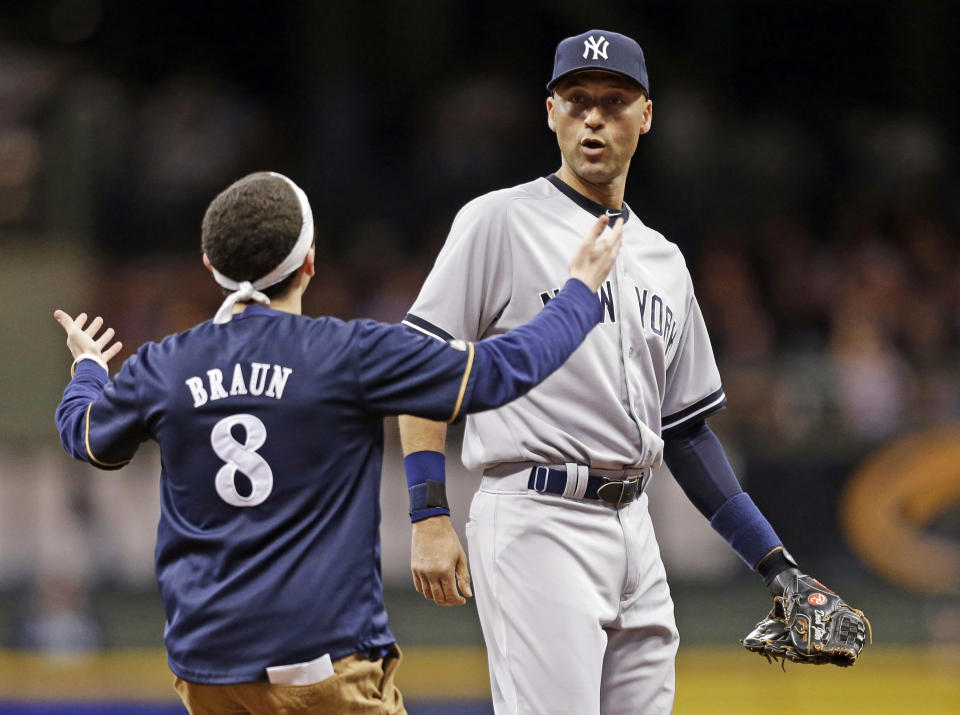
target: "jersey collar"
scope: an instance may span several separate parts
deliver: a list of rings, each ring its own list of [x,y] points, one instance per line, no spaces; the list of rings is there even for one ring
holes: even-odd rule
[[[240,319],[257,316],[273,316],[289,314],[269,307],[269,306],[251,302],[247,304],[245,309],[240,313],[231,315],[233,319]]]
[[[625,201],[621,209],[613,209],[600,204],[584,196],[565,183],[555,174],[550,174],[544,177],[561,192],[577,204],[582,208],[598,218],[605,214],[609,216],[611,224],[618,218],[622,217],[625,223],[628,221],[631,214],[628,206]]]

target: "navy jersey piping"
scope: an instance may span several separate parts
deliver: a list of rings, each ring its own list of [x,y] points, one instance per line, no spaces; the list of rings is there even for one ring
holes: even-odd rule
[[[684,409],[671,415],[663,417],[661,432],[662,436],[675,432],[695,420],[703,420],[708,416],[725,408],[727,401],[722,387]]]
[[[444,342],[448,342],[456,339],[452,335],[442,329],[423,319],[413,314],[408,313],[403,320],[402,324],[415,331]]]
[[[582,208],[596,217],[606,214],[611,218],[611,226],[616,218],[622,217],[625,223],[629,220],[631,213],[628,205],[624,202],[621,209],[617,209],[600,204],[584,196],[561,180],[555,173],[544,177],[562,193]]]

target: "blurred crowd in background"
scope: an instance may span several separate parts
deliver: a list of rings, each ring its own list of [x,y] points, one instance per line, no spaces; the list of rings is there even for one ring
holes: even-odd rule
[[[92,273],[85,308],[103,313],[130,350],[210,317],[221,297],[200,262],[200,220],[211,197],[248,171],[271,169],[287,173],[305,188],[314,207],[320,269],[305,301],[305,313],[399,321],[410,307],[459,207],[474,196],[550,173],[559,166],[559,152],[545,122],[543,89],[556,40],[590,26],[606,26],[636,36],[647,52],[654,109],[653,131],[641,140],[628,183],[627,201],[637,216],[683,248],[721,367],[730,407],[719,427],[739,455],[861,454],[903,432],[960,418],[960,187],[955,69],[959,65],[949,3],[614,3],[599,19],[572,3],[384,3],[362,12],[318,4],[274,3],[268,11],[242,2],[229,14],[176,2],[162,11],[105,0],[53,0],[11,12],[0,26],[0,250],[44,244],[79,247]],[[41,439],[56,445],[48,423]]]
[[[321,269],[307,302],[309,312],[397,321],[404,315],[438,251],[455,211],[472,196],[554,171],[560,158],[544,120],[541,83],[549,68],[550,38],[541,41],[536,71],[509,72],[510,58],[467,66],[461,75],[440,74],[436,56],[417,73],[334,63],[278,102],[231,65],[228,39],[220,62],[188,52],[182,64],[143,60],[126,69],[83,47],[111,6],[79,1],[53,3],[48,31],[58,43],[21,43],[0,34],[0,229],[5,237],[59,236],[82,241],[97,259],[99,274],[111,276],[96,300],[130,348],[205,319],[218,296],[199,264],[199,221],[211,196],[248,171],[268,168],[286,171],[306,187],[316,209]],[[626,198],[640,218],[684,248],[731,396],[741,426],[792,443],[818,431],[875,441],[915,423],[955,416],[960,410],[951,360],[960,344],[960,267],[956,117],[927,114],[895,101],[876,107],[829,87],[830,76],[792,82],[789,101],[776,89],[753,110],[702,77],[671,76],[673,54],[648,51],[655,111],[654,132],[641,140]],[[264,56],[261,84],[291,71]],[[409,86],[371,87],[365,73],[379,73]],[[651,38],[663,52],[680,53],[658,33]],[[644,41],[643,14],[626,27]],[[884,82],[864,67],[863,78]],[[851,55],[836,61],[869,62]]]

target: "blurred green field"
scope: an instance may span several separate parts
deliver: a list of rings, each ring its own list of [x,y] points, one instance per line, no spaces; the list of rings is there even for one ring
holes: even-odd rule
[[[737,647],[735,639],[749,629],[766,607],[766,597],[751,579],[717,587],[678,583],[673,589],[681,635],[676,708],[677,715],[746,715],[775,712],[781,715],[814,711],[850,715],[960,713],[960,646],[933,646],[929,642],[932,624],[947,622],[942,615],[955,613],[955,600],[922,598],[869,580],[844,584],[851,600],[870,614],[877,643],[869,647],[854,668],[787,666],[785,670]],[[163,618],[158,596],[153,589],[138,592],[101,590],[94,595],[109,648],[93,655],[52,656],[11,649],[0,651],[0,702],[176,702],[161,640]],[[397,680],[408,701],[419,703],[459,701],[463,705],[441,710],[446,715],[478,711],[489,698],[486,662],[474,603],[458,609],[441,609],[427,603],[409,587],[387,589],[386,598],[392,626],[405,655]],[[0,594],[0,632],[12,633],[23,594]]]
[[[785,672],[779,665],[766,663],[761,657],[727,648],[704,647],[687,649],[678,658],[678,690],[675,715],[713,714],[718,715],[750,715],[774,712],[789,715],[813,712],[873,715],[930,715],[960,712],[960,648],[938,649],[915,647],[876,647],[867,648],[859,663],[851,668],[799,666],[787,665]]]
[[[940,649],[917,647],[870,647],[854,668],[788,666],[784,669],[734,647],[701,647],[683,648],[678,659],[678,690],[675,715],[746,715],[775,712],[785,715],[816,712],[856,715],[914,714],[931,715],[960,712],[960,648]],[[0,699],[34,702],[95,701],[175,702],[172,679],[161,649],[109,651],[94,655],[56,658],[14,651],[0,652]],[[481,648],[408,648],[397,680],[406,698],[414,700],[488,700],[489,696],[485,657]]]
[[[681,637],[675,714],[680,715],[740,715],[820,712],[850,715],[934,715],[960,712],[960,603],[955,595],[929,596],[903,590],[861,571],[850,571],[845,561],[824,564],[824,578],[870,616],[876,641],[853,668],[787,666],[785,670],[739,648],[736,643],[769,608],[769,597],[749,572],[724,581],[692,582],[677,579],[671,585]],[[36,600],[36,591],[25,584],[0,592],[0,714],[59,715],[148,715],[124,703],[157,704],[157,715],[184,713],[175,696],[162,645],[163,614],[158,593],[154,587],[135,589],[108,583],[93,587],[86,593],[84,614],[97,626],[104,649],[84,655],[45,655],[15,648]],[[465,608],[439,608],[427,602],[406,582],[387,584],[385,595],[391,626],[406,656],[397,677],[412,715],[490,715],[489,685],[476,604],[471,600]]]

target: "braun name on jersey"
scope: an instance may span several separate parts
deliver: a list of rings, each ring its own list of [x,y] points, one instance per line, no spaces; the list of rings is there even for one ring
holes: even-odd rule
[[[236,362],[231,371],[229,394],[224,386],[224,371],[218,368],[206,369],[206,380],[199,376],[192,376],[184,381],[193,399],[193,407],[197,408],[211,401],[216,401],[231,396],[248,395],[258,396],[262,395],[280,400],[292,369],[276,364],[272,364],[272,375],[268,384],[267,377],[271,368],[270,364],[251,362],[244,365]]]

